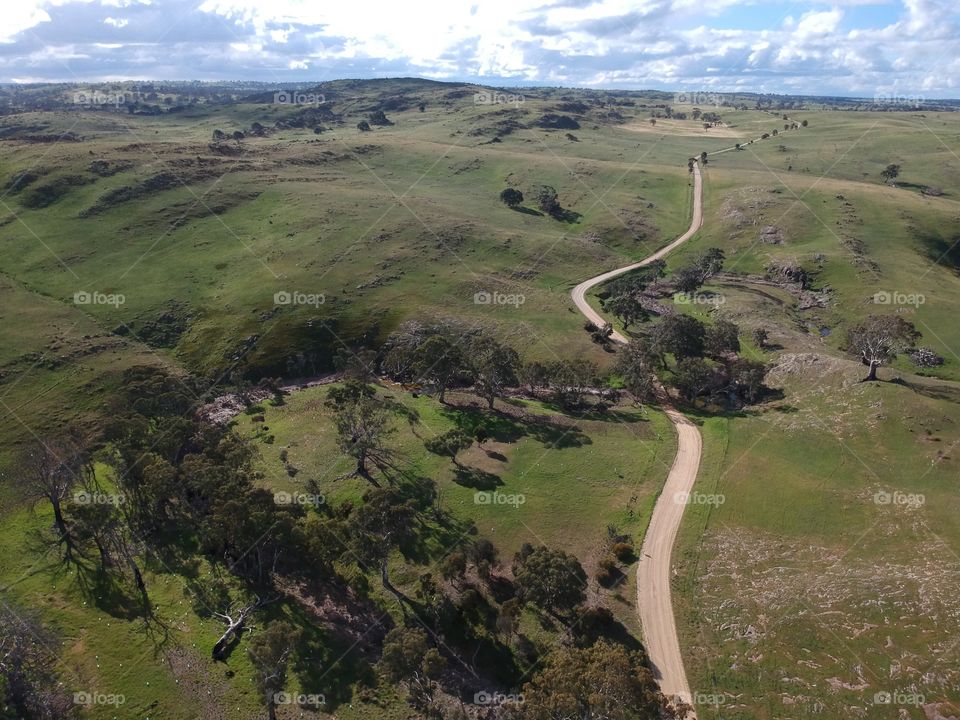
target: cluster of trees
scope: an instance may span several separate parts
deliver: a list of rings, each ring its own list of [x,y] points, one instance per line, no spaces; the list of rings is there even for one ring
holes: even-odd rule
[[[547,185],[541,185],[534,188],[533,196],[540,211],[557,219],[564,219],[570,212],[561,206],[556,189]],[[507,188],[500,193],[499,200],[511,208],[516,208],[525,200],[522,192],[513,188]]]
[[[569,701],[561,699],[562,689],[549,684],[557,672],[585,677],[577,689],[588,696],[613,682],[623,690],[616,700],[628,717],[681,717],[682,710],[672,706],[658,691],[646,667],[646,658],[607,640],[621,631],[608,609],[586,606],[588,580],[579,559],[559,549],[523,545],[508,569],[501,565],[497,548],[487,539],[474,539],[450,552],[437,565],[438,578],[431,571],[420,576],[415,598],[407,597],[389,581],[388,554],[418,542],[416,527],[426,522],[425,509],[415,497],[432,496],[432,483],[411,495],[409,486],[396,480],[405,474],[383,442],[370,443],[370,427],[361,432],[342,419],[365,414],[378,418],[372,422],[381,442],[387,435],[382,417],[402,410],[376,395],[376,389],[355,377],[328,392],[328,403],[334,410],[341,450],[358,458],[375,446],[369,471],[376,471],[386,487],[366,473],[373,486],[360,506],[340,521],[349,524],[353,516],[364,529],[350,549],[367,565],[379,568],[382,585],[404,605],[416,609],[416,620],[390,630],[385,639],[378,668],[384,679],[405,685],[410,703],[429,716],[438,709],[436,692],[456,674],[445,673],[451,662],[493,676],[506,687],[523,674],[514,658],[517,653],[530,663],[542,657],[543,667],[522,690],[530,695],[521,706],[504,708],[507,715],[521,720],[551,717],[555,709]],[[392,366],[416,368],[422,357],[439,349],[431,340],[448,336],[450,327],[416,325],[405,328],[395,336],[385,361]],[[528,364],[519,370],[523,381],[535,387],[554,381],[567,393],[577,394],[577,382],[595,381],[596,367],[576,363]],[[520,617],[525,607],[559,622],[570,629],[558,647],[539,648],[520,632]],[[425,441],[428,450],[456,461],[457,453],[488,436],[480,425],[473,436],[458,428]],[[466,338],[467,345],[487,341],[481,333]],[[592,699],[594,713],[607,706],[605,700]],[[470,661],[457,650],[470,647]],[[612,551],[624,557],[623,548]]]
[[[692,316],[678,314],[665,316],[648,334],[635,338],[620,352],[617,367],[625,382],[625,386],[639,399],[651,398],[656,388],[656,372],[662,371],[686,401],[692,403],[704,397],[711,402],[724,401],[729,404],[752,403],[757,401],[764,392],[763,382],[767,369],[763,363],[739,357],[739,327],[733,323],[720,318],[708,326]],[[667,355],[675,359],[672,367],[668,362]]]
[[[552,403],[571,411],[583,408],[589,404],[587,399],[595,396],[597,409],[602,409],[606,403],[617,401],[617,392],[606,387],[598,366],[590,361],[579,358],[574,360],[546,362],[533,361],[524,365],[521,371],[521,378],[529,393],[535,395],[545,394]]]
[[[111,408],[112,418],[98,440],[71,435],[45,440],[24,450],[10,472],[10,481],[28,497],[49,504],[54,520],[50,542],[59,547],[63,561],[74,564],[80,577],[95,576],[98,588],[108,584],[119,593],[134,586],[140,597],[140,611],[146,618],[153,615],[142,563],[169,564],[164,558],[203,555],[221,575],[233,579],[223,589],[197,585],[192,589],[198,610],[223,619],[227,629],[214,648],[214,659],[224,658],[239,641],[240,631],[265,603],[259,597],[279,598],[279,578],[316,582],[342,583],[338,568],[352,565],[381,572],[384,586],[390,588],[385,558],[410,538],[416,517],[430,507],[435,496],[432,481],[420,478],[403,491],[395,487],[372,487],[359,505],[305,507],[275,503],[273,493],[261,487],[252,464],[255,450],[233,432],[191,418],[200,388],[188,378],[173,377],[155,368],[135,368],[124,375],[121,392]],[[258,684],[271,683],[282,690],[283,672],[299,639],[293,628],[270,624],[257,635],[262,638],[251,649]],[[92,472],[92,457],[111,466],[115,482],[108,484]],[[257,597],[234,612],[230,595]],[[377,456],[375,439],[372,446],[357,454],[366,461]],[[370,399],[362,392],[341,402],[346,406]],[[273,693],[265,692],[264,698],[272,715]]]
[[[403,324],[386,342],[381,364],[382,370],[394,380],[431,387],[441,402],[445,402],[445,392],[454,387],[472,387],[474,392],[486,400],[489,409],[494,409],[496,399],[505,397],[512,388],[523,387],[529,394],[546,397],[555,404],[568,410],[580,409],[588,404],[588,398],[597,396],[599,406],[616,398],[615,391],[604,388],[605,382],[597,365],[585,359],[522,362],[516,351],[480,330],[461,327],[451,323],[424,324],[413,321]]]
[[[643,305],[641,296],[652,283],[664,277],[666,264],[661,260],[656,260],[638,270],[615,279],[608,283],[599,295],[604,309],[618,319],[627,330],[631,326],[649,319],[649,314]]]
[[[619,320],[625,329],[648,320],[651,314],[644,305],[644,298],[650,287],[665,276],[665,261],[657,260],[629,274],[612,280],[599,295],[605,310]],[[724,252],[718,248],[710,248],[697,256],[689,263],[676,271],[669,280],[669,285],[679,292],[690,293],[695,292],[713,275],[723,270]]]
[[[193,409],[203,393],[200,382],[152,368],[135,368],[124,374],[101,435],[66,434],[25,449],[9,476],[26,495],[51,507],[53,519],[49,540],[80,574],[93,574],[117,588],[147,616],[152,615],[148,569],[200,554],[223,582],[189,584],[197,611],[223,620],[224,632],[214,645],[214,659],[224,659],[243,641],[269,716],[276,716],[276,696],[286,688],[288,670],[304,651],[304,629],[282,619],[260,624],[249,640],[240,638],[268,604],[290,600],[284,590],[291,583],[340,586],[369,599],[368,578],[374,577],[405,609],[408,622],[387,632],[377,669],[386,681],[403,683],[413,704],[428,713],[439,688],[462,682],[463,674],[445,672],[450,662],[509,686],[523,676],[514,654],[545,662],[524,690],[531,693],[518,718],[542,718],[567,701],[549,679],[560,672],[582,677],[578,692],[589,693],[612,682],[622,689],[624,710],[651,718],[675,712],[657,690],[641,656],[603,638],[620,633],[608,610],[586,606],[587,577],[577,558],[557,549],[524,546],[509,568],[501,566],[496,548],[486,539],[470,539],[438,563],[439,576],[421,575],[415,598],[393,584],[390,572],[390,557],[422,557],[425,534],[454,523],[438,506],[435,483],[406,467],[389,442],[398,416],[413,422],[402,405],[383,397],[369,381],[379,360],[396,377],[432,385],[440,394],[457,383],[471,383],[492,408],[496,399],[521,382],[567,406],[578,405],[599,381],[597,366],[584,361],[521,364],[515,351],[481,332],[410,323],[394,334],[381,357],[367,350],[339,358],[347,380],[327,393],[340,451],[355,461],[353,473],[369,483],[360,501],[312,506],[276,503],[254,469],[255,450],[229,429],[195,420]],[[41,717],[25,703],[58,703],[54,680],[40,672],[40,664],[20,661],[15,671],[2,654],[0,672],[8,702],[26,717]],[[572,630],[555,650],[538,645],[519,633],[519,616],[525,607],[563,621]],[[431,450],[451,457],[486,434],[452,433],[433,439]],[[3,629],[0,644],[4,651],[21,641]],[[110,466],[109,481],[93,470],[96,462]]]
[[[461,328],[448,323],[426,325],[416,322],[410,322],[405,324],[388,339],[383,361],[383,370],[396,380],[425,384],[435,389],[441,402],[445,402],[445,392],[453,386],[472,385],[477,393],[487,401],[488,407],[492,409],[497,398],[504,396],[507,389],[518,384],[518,372],[521,366],[520,358],[514,349],[479,330]]]

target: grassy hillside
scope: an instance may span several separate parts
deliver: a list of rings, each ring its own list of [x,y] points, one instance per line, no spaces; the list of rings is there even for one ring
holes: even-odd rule
[[[729,279],[712,281],[705,290],[723,298],[720,306],[680,306],[684,311],[731,319],[745,330],[770,329],[770,350],[748,349],[774,365],[767,381],[784,395],[745,413],[702,418],[707,453],[697,488],[726,497],[720,506],[690,506],[677,549],[677,604],[693,691],[700,694],[700,717],[774,718],[853,714],[863,717],[926,717],[922,704],[949,717],[957,708],[954,618],[960,610],[947,588],[956,583],[960,538],[951,519],[958,511],[954,441],[959,399],[954,313],[960,288],[951,248],[960,229],[955,198],[956,123],[950,115],[928,117],[853,113],[796,114],[810,119],[810,131],[787,137],[783,152],[776,138],[710,159],[706,173],[708,190],[704,231],[669,261],[676,268],[707,246],[723,247],[727,255],[726,270],[762,279],[771,264],[788,262],[809,271],[811,289],[829,298],[824,307],[805,308],[797,294],[763,283]],[[943,366],[920,370],[903,355],[880,376],[896,382],[860,383],[866,372],[845,350],[845,329],[871,313],[897,313],[914,323],[923,338],[918,341],[945,357]],[[903,162],[902,182],[887,186],[876,175],[889,162]],[[873,296],[884,291],[922,300],[884,303]],[[943,197],[925,197],[918,188],[943,184]]]
[[[687,670],[702,718],[924,717],[917,696],[946,716],[957,713],[957,587],[960,551],[954,439],[960,415],[960,335],[953,317],[960,306],[959,126],[955,113],[833,110],[819,106],[779,111],[709,106],[723,121],[708,128],[664,94],[532,89],[519,102],[476,103],[474,86],[400,80],[325,83],[323,103],[296,107],[250,88],[221,103],[205,102],[157,115],[62,107],[6,114],[0,140],[0,328],[0,471],[24,442],[72,423],[99,431],[117,408],[106,404],[128,368],[145,365],[200,378],[188,390],[196,404],[264,377],[290,379],[330,371],[337,350],[379,346],[403,320],[448,320],[488,331],[531,361],[590,359],[609,370],[614,355],[592,341],[569,297],[570,287],[591,275],[644,257],[687,228],[692,201],[687,159],[706,151],[704,229],[667,260],[673,272],[711,246],[725,250],[724,270],[702,289],[718,303],[674,306],[709,323],[723,317],[740,325],[741,356],[771,364],[767,384],[779,392],[746,409],[692,408],[706,445],[697,491],[723,494],[722,505],[689,505],[676,550],[675,598]],[[397,588],[415,597],[462,529],[494,541],[505,564],[524,543],[560,548],[578,557],[590,576],[589,599],[610,609],[632,643],[638,638],[633,565],[615,590],[602,589],[594,578],[612,524],[639,543],[675,449],[674,432],[660,411],[622,403],[606,413],[570,414],[540,400],[514,399],[487,414],[468,392],[451,392],[449,405],[397,384],[379,390],[399,408],[390,440],[411,475],[433,480],[450,527],[428,521],[422,557],[391,554],[389,568]],[[1,592],[59,630],[65,646],[57,669],[72,687],[123,693],[139,718],[252,717],[262,712],[244,651],[217,665],[208,658],[221,625],[195,591],[224,579],[183,537],[177,553],[143,557],[153,616],[128,613],[115,588],[60,564],[37,540],[52,524],[46,505],[31,507],[2,482]],[[288,690],[326,693],[337,718],[410,717],[415,713],[392,687],[369,682],[386,628],[404,615],[373,571],[343,570],[363,598],[313,596],[302,587],[265,614],[308,629]],[[327,503],[361,505],[367,488],[338,449],[325,387],[311,387],[236,416],[233,428],[257,449],[258,484],[272,492],[322,492]],[[859,383],[866,371],[846,350],[846,329],[877,312],[906,317],[944,364],[920,369],[905,354],[880,369],[881,383]],[[492,436],[450,460],[425,451],[424,442],[454,428],[471,429],[483,414]],[[562,629],[527,610],[520,621],[524,635],[541,648],[554,646]],[[555,187],[563,212],[544,214],[535,199],[539,185]],[[479,503],[476,494],[493,491],[523,503]],[[356,627],[323,614],[332,608],[354,610]],[[515,209],[498,200],[506,187],[525,194]],[[786,283],[775,267],[803,271],[801,285]],[[889,163],[903,166],[894,184],[879,177]],[[120,716],[111,707],[91,707],[89,717]],[[757,327],[770,331],[763,349],[750,336]],[[278,302],[277,293],[293,293],[306,304]]]

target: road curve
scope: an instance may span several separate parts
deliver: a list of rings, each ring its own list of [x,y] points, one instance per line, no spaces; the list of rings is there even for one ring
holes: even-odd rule
[[[577,285],[572,291],[572,299],[582,314],[599,327],[603,326],[607,321],[587,303],[585,296],[586,292],[596,285],[607,281],[615,277],[646,265],[665,256],[692,237],[702,225],[702,178],[698,162],[693,162],[694,185],[692,221],[686,232],[667,245],[641,261],[615,269],[589,279]],[[628,342],[627,338],[615,330],[611,337],[614,341],[624,344]]]
[[[696,479],[702,450],[702,440],[698,429],[681,413],[667,403],[662,407],[678,433],[678,447],[676,456],[662,491],[656,503],[644,540],[637,572],[637,603],[646,649],[663,693],[671,698],[678,698],[692,705],[692,699],[681,655],[672,604],[670,583],[672,550],[685,507],[686,494],[690,492]],[[612,278],[660,259],[692,237],[702,225],[702,179],[699,163],[693,165],[694,186],[692,220],[687,231],[669,244],[643,260],[602,274],[582,282],[572,290],[572,299],[581,313],[599,327],[607,321],[588,304],[585,296],[589,289]],[[625,344],[628,339],[615,330],[610,339]]]

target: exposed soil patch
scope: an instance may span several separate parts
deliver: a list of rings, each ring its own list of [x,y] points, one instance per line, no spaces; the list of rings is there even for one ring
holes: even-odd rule
[[[768,225],[761,228],[758,238],[760,242],[767,244],[780,245],[785,242],[782,228],[775,226]]]
[[[166,651],[165,659],[177,684],[181,690],[192,702],[197,717],[201,717],[207,720],[227,720],[226,705],[227,686],[225,681],[215,677],[207,661],[203,660],[192,651],[180,646]],[[237,717],[232,714],[228,717]]]
[[[721,217],[734,224],[738,230],[748,226],[754,226],[758,224],[764,212],[774,204],[773,200],[769,198],[769,189],[757,187],[746,187],[732,193],[725,199],[721,208]]]

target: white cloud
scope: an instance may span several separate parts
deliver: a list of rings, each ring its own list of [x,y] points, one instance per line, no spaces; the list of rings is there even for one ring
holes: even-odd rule
[[[808,12],[803,15],[797,26],[796,33],[802,37],[806,37],[818,35],[822,36],[834,32],[843,16],[843,12],[838,9],[821,12]]]
[[[762,0],[784,15],[768,28],[755,29],[752,15],[760,0],[451,0],[410,4],[389,0],[344,3],[309,0],[202,0],[135,0],[28,0],[12,3],[0,35],[7,54],[0,54],[0,75],[42,75],[44,67],[36,52],[38,43],[61,48],[68,40],[88,62],[69,63],[73,74],[84,77],[99,77],[97,43],[117,43],[116,28],[124,28],[125,47],[110,49],[110,73],[115,74],[126,58],[132,77],[233,77],[240,72],[252,79],[325,79],[345,76],[420,75],[442,78],[482,78],[503,83],[536,81],[571,85],[645,87],[698,86],[718,89],[788,90],[873,95],[879,77],[902,88],[952,89],[957,65],[960,31],[955,0],[807,0],[803,15],[786,15],[796,6],[787,0]],[[884,28],[850,26],[859,15],[844,8],[881,4],[898,11],[899,18]],[[50,65],[51,77],[62,77],[64,68]]]
[[[28,30],[44,22],[49,22],[51,18],[46,11],[34,3],[25,2],[11,4],[4,9],[4,20],[0,30],[0,42],[7,42],[23,31]]]

